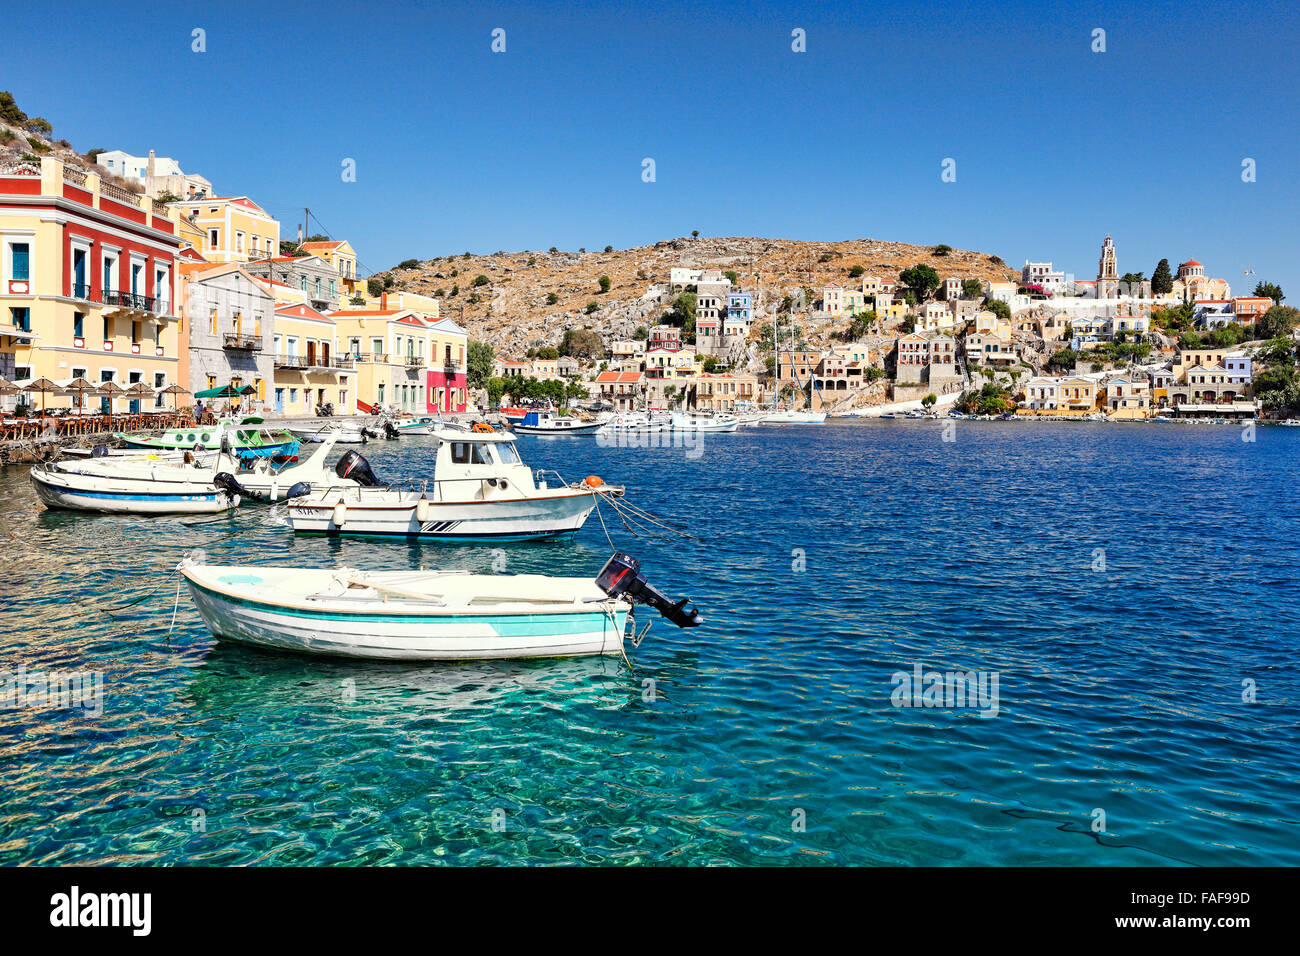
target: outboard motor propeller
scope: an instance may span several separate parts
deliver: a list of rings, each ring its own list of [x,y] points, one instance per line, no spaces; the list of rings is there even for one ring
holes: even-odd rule
[[[336,475],[341,478],[356,480],[362,487],[376,487],[380,484],[378,480],[366,459],[354,450],[348,450],[339,460],[335,468]]]
[[[224,492],[231,499],[237,496],[241,496],[250,500],[257,500],[257,496],[251,493],[240,485],[231,473],[221,472],[214,475],[213,484]]]
[[[300,481],[291,486],[288,490],[285,495],[286,500],[305,496],[311,494],[311,485],[307,482]]]
[[[649,583],[641,572],[639,560],[625,553],[615,551],[596,578],[596,584],[612,598],[623,595],[657,609],[661,615],[680,627],[696,627],[703,623],[697,608],[691,606],[689,597],[674,603]]]

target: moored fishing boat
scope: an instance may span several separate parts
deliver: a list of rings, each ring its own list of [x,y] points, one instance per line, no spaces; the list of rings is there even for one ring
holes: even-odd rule
[[[723,413],[702,412],[694,411],[672,411],[671,416],[671,427],[674,431],[715,432],[725,433],[734,432],[738,429],[740,423],[736,416]]]
[[[586,420],[557,414],[552,411],[530,411],[521,422],[513,426],[513,430],[522,434],[542,436],[578,436],[593,435],[605,425],[605,419]]]
[[[168,430],[159,435],[146,435],[117,433],[117,437],[130,447],[154,450],[200,450],[225,446],[239,458],[288,458],[298,454],[299,440],[288,430],[265,426],[260,422],[236,423],[232,420],[221,420],[218,424]]]
[[[648,605],[679,627],[694,627],[702,623],[698,611],[685,600],[672,602],[646,581],[635,558],[615,553],[595,579],[538,575],[482,575],[451,571],[369,571],[338,569],[209,565],[189,556],[179,566],[205,624],[218,639],[284,651],[380,660],[459,660],[616,655],[624,652],[624,637],[636,601]]]
[[[47,508],[111,514],[193,514],[214,513],[237,507],[241,498],[230,474],[197,462],[187,463],[123,459],[94,458],[59,464],[38,464],[31,469],[30,478],[38,496]]]
[[[821,424],[825,422],[826,413],[817,411],[789,409],[783,409],[771,413],[763,418],[761,423],[765,425],[784,425]]]
[[[603,430],[607,432],[642,433],[651,433],[669,430],[672,424],[671,419],[643,412],[628,412],[615,415],[604,423]]]
[[[348,476],[358,481],[357,488],[316,493],[290,501],[287,517],[295,533],[352,536],[396,537],[446,541],[479,540],[518,541],[572,536],[582,527],[601,495],[620,495],[621,490],[592,477],[573,485],[536,480],[530,467],[522,462],[515,446],[515,436],[507,432],[479,433],[439,432],[433,479],[381,486],[360,456],[348,468]]]

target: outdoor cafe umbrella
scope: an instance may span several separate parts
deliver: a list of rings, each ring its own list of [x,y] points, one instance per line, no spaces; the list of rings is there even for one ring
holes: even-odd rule
[[[189,394],[189,390],[177,384],[172,384],[161,390],[159,394],[171,394],[175,396],[179,396],[179,394]],[[178,412],[178,404],[179,400],[178,397],[174,401],[174,410]]]
[[[127,391],[112,381],[106,381],[101,384],[97,390],[98,394],[109,399],[108,410],[108,425],[111,430],[112,406],[112,400],[118,396],[125,394]]]
[[[136,382],[124,391],[124,396],[132,400],[142,400],[145,398],[155,397],[155,392],[142,382]]]
[[[98,391],[98,387],[83,377],[78,377],[69,381],[61,386],[61,390],[65,393],[70,395],[74,395],[78,398],[80,403],[78,407],[84,411],[84,398],[87,393]]]
[[[41,421],[43,426],[45,419],[45,394],[48,392],[59,392],[60,388],[57,383],[43,376],[25,384],[20,388],[25,392],[35,391],[40,392],[42,405],[41,410]]]

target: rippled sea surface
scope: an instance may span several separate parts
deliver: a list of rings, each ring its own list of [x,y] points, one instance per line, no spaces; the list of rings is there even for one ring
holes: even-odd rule
[[[101,672],[103,712],[44,704],[0,709],[0,863],[331,864],[525,863],[1174,865],[1300,864],[1300,664],[1297,514],[1300,433],[1262,427],[1248,443],[1236,427],[958,422],[948,443],[941,423],[896,421],[711,434],[692,447],[608,448],[588,439],[520,439],[528,463],[627,484],[629,499],[698,536],[701,541],[636,539],[607,511],[608,533],[665,592],[698,600],[707,625],[681,631],[659,620],[627,666],[617,659],[425,666],[360,663],[270,654],[214,642],[172,572],[185,551],[202,547],[212,561],[313,566],[492,568],[493,549],[293,537],[272,508],[247,506],[231,519],[97,517],[42,511],[22,468],[0,474],[0,670]],[[927,670],[997,673],[997,716],[969,708],[893,707],[894,673]],[[503,545],[509,571],[592,575],[611,550],[595,515],[573,543]],[[422,476],[432,471],[432,440],[409,438],[364,449],[382,477]]]

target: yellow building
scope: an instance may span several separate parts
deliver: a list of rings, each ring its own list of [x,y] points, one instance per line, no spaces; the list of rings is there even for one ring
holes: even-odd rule
[[[195,248],[211,262],[245,262],[279,255],[280,224],[247,196],[215,197],[170,203],[190,225],[185,227],[187,237],[198,231],[202,243]]]
[[[5,207],[0,232],[0,376],[21,382],[45,377],[59,384],[80,377],[94,384],[111,381],[123,389],[139,383],[152,391],[178,382],[179,346],[174,290],[177,251],[177,215],[164,204],[99,179],[98,174],[45,157],[39,163],[0,167],[0,203]],[[171,408],[165,397],[151,394],[134,398],[88,400],[115,412]],[[78,400],[66,396],[26,394],[33,407],[66,407]]]
[[[415,414],[425,414],[440,411],[465,411],[468,403],[467,365],[468,335],[450,319],[430,321],[411,309],[385,309],[346,309],[332,313],[344,351],[356,360],[358,399],[369,405],[394,408]]]
[[[339,353],[336,324],[333,319],[302,303],[279,305],[274,312],[273,350],[274,356],[274,409],[276,413],[289,416],[313,415],[318,404],[334,405],[334,415],[351,415],[356,413],[356,362],[352,357]]]
[[[1097,399],[1097,383],[1088,379],[1077,377],[1062,379],[1058,387],[1057,405],[1059,410],[1083,413],[1088,413],[1095,410]]]
[[[348,308],[353,297],[359,294],[364,298],[367,294],[365,280],[358,277],[356,253],[346,240],[330,241],[303,242],[300,247],[303,252],[320,258],[333,267],[340,277],[339,308]]]

